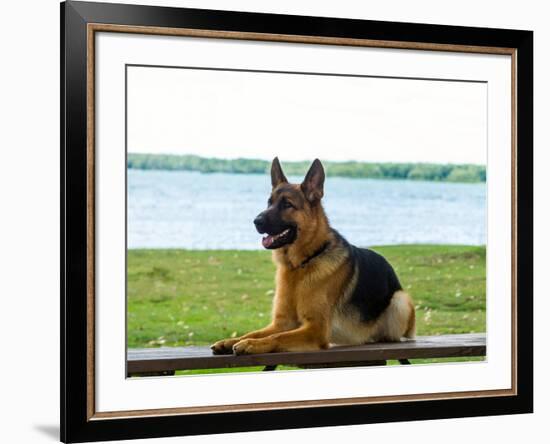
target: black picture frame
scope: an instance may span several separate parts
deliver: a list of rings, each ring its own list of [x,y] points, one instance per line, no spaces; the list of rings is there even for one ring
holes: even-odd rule
[[[533,35],[532,31],[480,28],[267,14],[80,2],[61,3],[61,294],[61,441],[70,442],[141,438],[359,424],[460,417],[529,413],[533,411],[533,183]],[[516,277],[517,287],[517,395],[511,396],[416,401],[219,413],[154,416],[96,420],[90,419],[87,405],[89,356],[87,355],[89,319],[87,296],[89,281],[87,266],[89,260],[88,225],[87,132],[88,107],[87,94],[87,26],[93,23],[153,27],[187,28],[192,29],[379,40],[509,48],[516,49],[516,129],[517,151],[516,167],[517,223]]]

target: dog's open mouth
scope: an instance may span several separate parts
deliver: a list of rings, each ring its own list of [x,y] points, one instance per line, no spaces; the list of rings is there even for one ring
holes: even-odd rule
[[[296,234],[296,230],[294,227],[290,227],[277,234],[273,235],[267,234],[262,240],[262,245],[267,249],[274,249],[279,248],[287,244],[292,243],[295,239]]]

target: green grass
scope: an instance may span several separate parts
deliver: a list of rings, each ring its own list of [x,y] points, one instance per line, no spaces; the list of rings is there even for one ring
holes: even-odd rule
[[[208,251],[137,249],[128,251],[128,347],[207,345],[225,337],[237,336],[264,326],[269,322],[274,288],[274,266],[268,251],[248,251],[216,250]],[[417,311],[417,335],[425,335],[479,332],[485,331],[485,247],[434,245],[404,245],[372,248],[384,255],[394,266],[404,287],[413,297]],[[256,371],[258,368],[240,369],[200,370],[200,373],[226,371]],[[433,362],[427,360],[415,362]]]

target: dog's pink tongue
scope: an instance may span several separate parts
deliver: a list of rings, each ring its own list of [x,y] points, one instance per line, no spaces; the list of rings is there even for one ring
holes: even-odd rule
[[[264,248],[268,248],[272,245],[273,241],[274,241],[273,236],[269,235],[265,236],[267,237],[262,238],[262,246],[263,244]]]

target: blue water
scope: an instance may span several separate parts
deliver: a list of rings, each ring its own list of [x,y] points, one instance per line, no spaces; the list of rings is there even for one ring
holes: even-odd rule
[[[265,208],[270,189],[270,178],[264,175],[206,174],[192,172],[128,170],[128,248],[244,249],[261,249],[261,236],[256,232],[252,222],[255,216]],[[332,225],[352,243],[359,246],[367,246],[412,243],[439,243],[480,245],[486,243],[486,184],[470,184],[338,178],[330,177],[325,184],[324,206]],[[291,177],[290,181],[297,182],[302,179]]]

